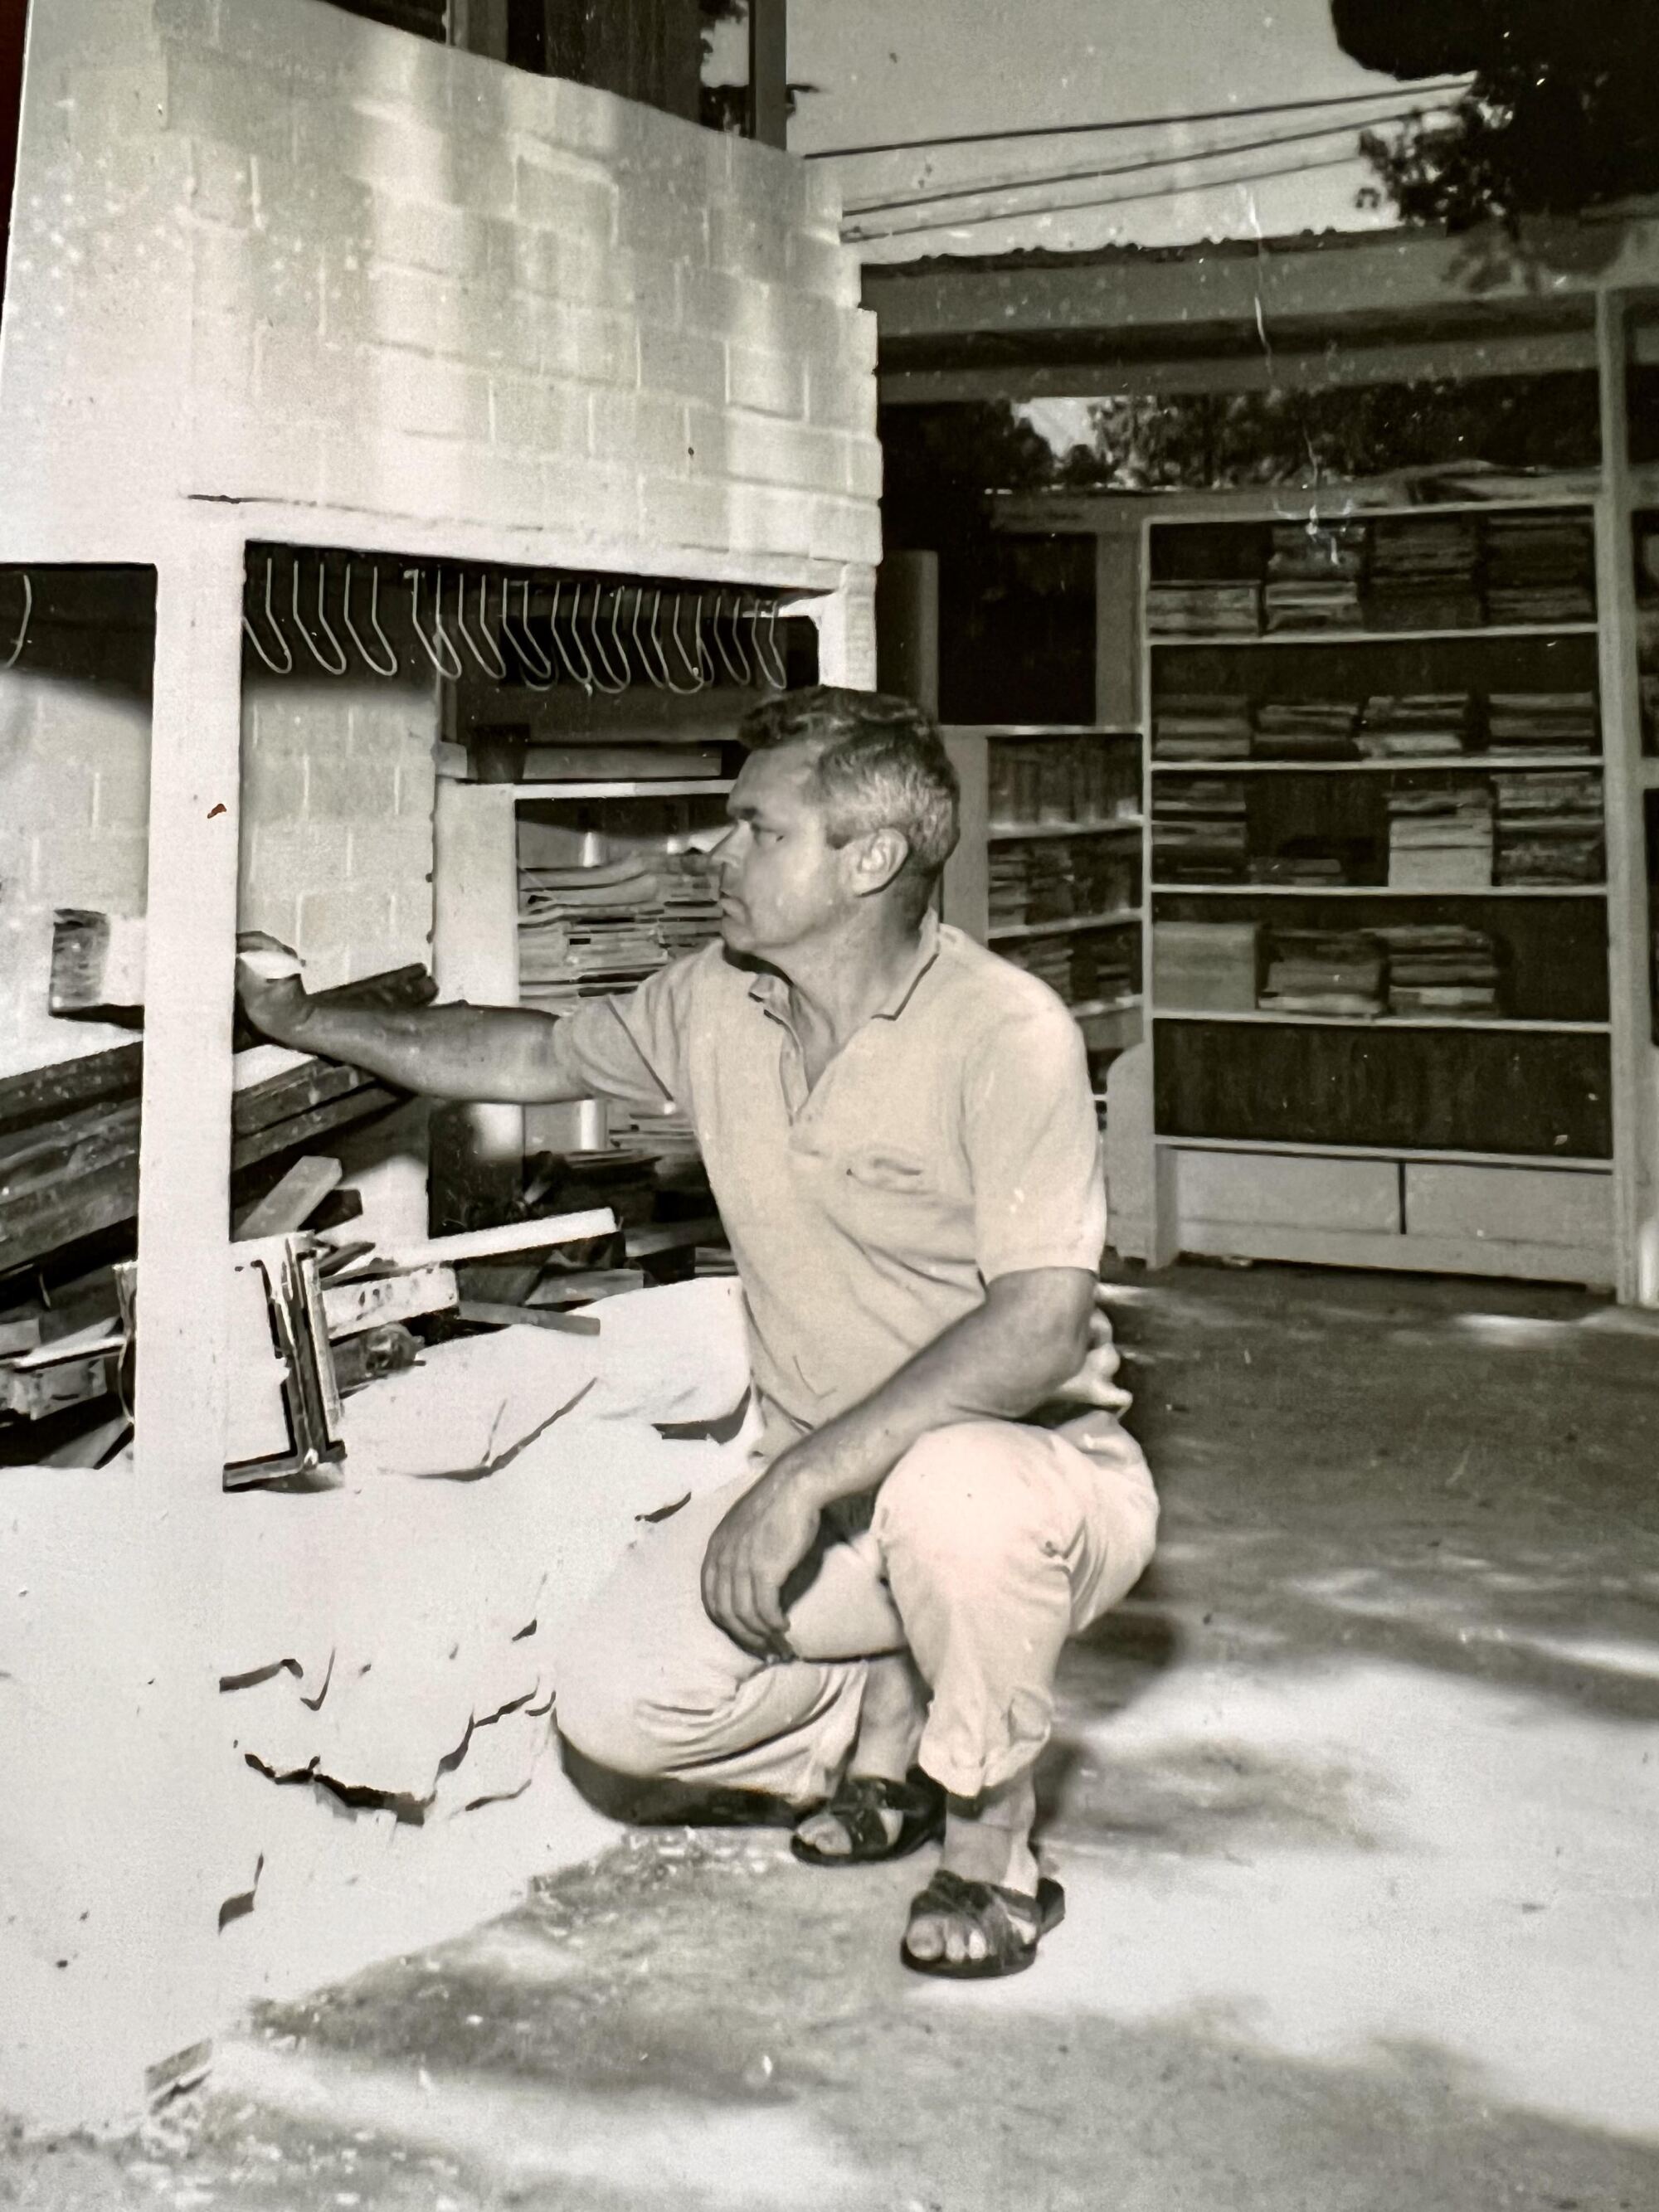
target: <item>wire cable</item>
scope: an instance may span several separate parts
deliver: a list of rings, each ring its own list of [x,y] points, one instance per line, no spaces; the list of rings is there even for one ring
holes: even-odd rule
[[[1121,163],[1039,172],[994,183],[969,185],[849,205],[845,211],[845,219],[854,222],[873,214],[884,214],[999,193],[1132,174],[1238,154],[1273,149],[1332,137],[1357,129],[1373,129],[1418,117],[1449,112],[1447,109],[1412,107],[1374,117],[1358,126],[1346,120],[1294,132],[1277,133],[1224,145],[1212,145],[1140,157]]]
[[[1469,76],[1456,76],[1397,85],[1380,91],[1321,96],[1210,110],[954,134],[857,146],[805,150],[799,157],[808,161],[835,160],[1016,140],[1178,126],[1213,121],[1242,120],[1321,108],[1344,107],[1415,94],[1462,93],[1473,80]]]
[[[1229,188],[1355,165],[1364,156],[1357,150],[1307,161],[1256,167],[1237,176],[1159,185],[1134,191],[1059,203],[1053,207],[1023,210],[995,215],[960,217],[941,216],[884,230],[844,234],[845,243],[873,243],[938,231],[951,231],[999,223],[1043,220],[1076,211],[1090,211]]]

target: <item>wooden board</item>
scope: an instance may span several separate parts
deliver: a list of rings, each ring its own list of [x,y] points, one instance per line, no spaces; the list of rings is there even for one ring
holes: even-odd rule
[[[0,1128],[30,1122],[104,1100],[137,1100],[142,1079],[143,1046],[134,1043],[25,1073],[0,1081]]]
[[[343,1170],[339,1160],[309,1153],[293,1163],[270,1192],[242,1216],[234,1231],[235,1241],[252,1241],[269,1236],[289,1233],[301,1228],[342,1179]]]

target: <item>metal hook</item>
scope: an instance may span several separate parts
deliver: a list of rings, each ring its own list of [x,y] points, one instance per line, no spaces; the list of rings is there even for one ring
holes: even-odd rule
[[[665,647],[659,635],[659,620],[662,592],[659,589],[654,595],[650,629],[652,644],[660,660],[666,686],[675,696],[691,696],[701,690],[702,686],[696,670],[689,661],[680,647],[680,658],[691,671],[694,680],[690,685],[680,686],[674,679]],[[678,633],[670,623],[678,645]]]
[[[550,635],[556,650],[567,672],[587,696],[591,696],[595,687],[592,665],[577,635],[574,617],[571,627],[572,643],[581,654],[582,666],[579,672],[567,653],[558,629],[558,617],[562,591],[562,580],[556,581],[550,621]]]
[[[693,681],[684,696],[700,692],[705,685],[701,662],[701,647],[697,661],[694,662],[687,653],[679,633],[678,622],[682,602],[681,595],[677,592],[673,597],[671,623],[671,637],[682,663],[690,674]],[[701,601],[699,598],[698,605],[700,613]]]
[[[458,573],[457,618],[459,635],[476,662],[484,673],[497,682],[504,679],[507,673],[506,661],[488,630],[486,599],[487,578],[480,574],[479,617],[484,642],[489,646],[494,661],[486,659],[466,626],[465,574]]]
[[[780,603],[775,597],[768,610],[766,652],[770,657],[769,679],[779,691],[786,691],[788,687],[788,672],[787,661],[777,643],[777,629],[780,614]]]
[[[765,610],[757,595],[753,603],[748,618],[751,641],[759,683],[763,686],[777,690],[787,689],[787,672],[775,659],[768,659],[766,648],[763,647],[760,631],[761,618]],[[775,649],[776,606],[774,601],[771,611],[771,629]]]
[[[292,567],[291,610],[299,634],[319,665],[325,672],[337,677],[345,675],[349,665],[343,647],[328,623],[324,608],[324,567],[319,556],[318,570],[318,620],[333,649],[335,659],[325,659],[315,639],[307,629],[300,611],[299,593],[300,562],[296,556]]]
[[[15,644],[9,656],[0,663],[0,671],[8,671],[15,666],[21,657],[27,640],[32,617],[33,598],[32,581],[27,571],[21,572],[24,594],[24,610],[21,627]]]
[[[720,615],[724,602],[724,592],[717,594],[712,627],[721,660],[734,683],[744,689],[750,688],[754,681],[753,672],[742,650],[742,642],[737,626],[741,610],[741,596],[735,595],[733,613],[728,623],[735,659],[720,629]]]
[[[698,593],[694,615],[694,639],[696,649],[698,671],[702,685],[706,688],[716,682],[718,672],[714,655],[704,632],[702,616],[705,594]]]
[[[500,626],[503,639],[513,647],[521,678],[527,687],[539,693],[550,690],[556,678],[554,665],[537,644],[531,631],[529,605],[530,586],[528,578],[521,579],[521,608],[519,635],[514,634],[509,621],[507,580],[504,574],[501,580],[501,600]]]
[[[652,664],[646,642],[639,635],[639,620],[643,609],[643,588],[637,586],[630,633],[646,676],[656,689],[671,689],[664,663],[662,674]]]
[[[264,599],[265,617],[271,631],[284,656],[282,663],[273,661],[245,612],[242,618],[244,632],[257,654],[270,672],[284,676],[292,674],[294,667],[292,650],[276,620],[272,604],[274,555],[268,555]]]
[[[411,622],[416,635],[440,677],[451,681],[459,680],[463,673],[462,665],[453,646],[441,629],[441,570],[438,571],[434,635],[430,638],[422,628],[419,617],[419,600],[422,570],[418,566],[405,570],[405,577],[411,584]]]
[[[623,675],[617,679],[608,653],[600,640],[599,629],[600,586],[596,578],[592,608],[590,616],[590,640],[596,659],[604,665],[603,677],[594,668],[594,681],[599,690],[610,696],[618,696],[629,687],[630,672],[625,648],[619,651]],[[621,646],[617,628],[621,592],[618,586],[612,605],[611,624],[613,641]],[[578,586],[577,606],[580,611],[580,593]]]
[[[380,625],[378,615],[378,563],[371,564],[372,587],[369,623],[390,665],[385,665],[371,652],[352,622],[351,595],[355,559],[347,559],[343,587],[343,621],[349,638],[372,673],[385,678],[396,677],[400,672],[397,655]]]

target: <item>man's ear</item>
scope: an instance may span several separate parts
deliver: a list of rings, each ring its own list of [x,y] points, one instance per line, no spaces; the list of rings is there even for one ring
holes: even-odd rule
[[[903,868],[909,852],[908,841],[900,830],[888,826],[872,831],[858,842],[854,854],[854,890],[859,896],[876,895],[888,888]]]

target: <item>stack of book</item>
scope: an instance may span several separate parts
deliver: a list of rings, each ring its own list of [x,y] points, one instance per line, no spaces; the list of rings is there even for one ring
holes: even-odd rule
[[[1074,738],[993,738],[988,747],[988,811],[992,826],[1008,827],[1109,821],[1135,813],[1138,807],[1138,766],[1133,753],[1089,734]]]
[[[1154,924],[1152,936],[1154,1006],[1174,1012],[1250,1012],[1257,1008],[1258,931],[1255,922],[1220,923],[1159,921]]]
[[[1218,883],[1243,879],[1248,843],[1245,796],[1242,783],[1236,779],[1196,777],[1165,782],[1156,798],[1152,829],[1155,878],[1162,883]]]
[[[663,878],[653,863],[637,854],[594,867],[527,867],[520,870],[519,930],[521,1001],[556,1013],[568,1012],[584,998],[628,989],[669,962],[661,925],[665,902]]]
[[[1024,925],[1028,920],[1028,856],[1032,848],[1020,844],[1001,844],[990,847],[988,876],[988,927],[992,931]]]
[[[1147,602],[1149,632],[1155,636],[1193,637],[1259,635],[1261,628],[1261,585],[1252,580],[1231,579],[1188,579],[1158,580],[1149,586]]]
[[[1376,1017],[1383,1012],[1386,963],[1381,944],[1368,933],[1317,930],[1274,930],[1268,934],[1267,979],[1259,1003],[1264,1010],[1358,1018]]]
[[[1273,852],[1250,855],[1248,872],[1251,882],[1268,885],[1340,885],[1354,880],[1356,863],[1354,841],[1304,836],[1284,838]]]
[[[1389,927],[1374,932],[1387,953],[1388,1012],[1395,1016],[1431,1015],[1475,1017],[1497,1012],[1498,967],[1496,942],[1487,932],[1454,925],[1421,924]]]
[[[1274,526],[1263,602],[1268,632],[1357,629],[1359,625],[1360,584],[1364,562],[1364,532],[1361,524]]]
[[[1069,1004],[1073,1002],[1072,975],[1073,959],[1072,942],[1066,935],[1026,939],[997,948],[1002,958],[1037,977]]]
[[[1359,750],[1367,758],[1445,757],[1468,750],[1473,727],[1473,703],[1470,693],[1465,692],[1374,695],[1364,702],[1358,736]]]
[[[1589,525],[1577,519],[1544,513],[1495,516],[1486,520],[1486,606],[1489,621],[1499,624],[1534,624],[1593,621],[1595,615],[1593,550]]]
[[[1248,758],[1250,753],[1252,735],[1250,701],[1227,694],[1167,694],[1155,700],[1152,716],[1154,758],[1174,761],[1200,761]]]
[[[1493,750],[1516,750],[1535,747],[1547,751],[1591,752],[1596,750],[1599,734],[1595,693],[1592,690],[1493,692],[1487,701],[1487,740]]]
[[[1066,842],[1073,868],[1077,914],[1090,916],[1116,912],[1138,905],[1139,858],[1136,840],[1084,838]]]
[[[1291,702],[1263,701],[1256,708],[1253,750],[1256,757],[1271,759],[1320,761],[1352,759],[1355,756],[1354,737],[1358,711],[1352,700],[1308,699]]]
[[[1460,890],[1490,887],[1493,880],[1494,833],[1492,793],[1486,781],[1454,778],[1397,787],[1389,793],[1389,885],[1393,889]]]
[[[1119,930],[1081,930],[1070,941],[1071,957],[1069,993],[1062,992],[1071,1005],[1113,1004],[1132,995],[1138,987],[1138,943],[1135,932]]]
[[[1605,878],[1605,853],[1601,778],[1597,769],[1501,772],[1494,777],[1498,804],[1497,880],[1505,884],[1596,884]]]
[[[1025,846],[1025,921],[1034,924],[1069,920],[1081,910],[1077,890],[1075,852],[1070,841],[1045,840]]]
[[[1364,606],[1369,624],[1381,629],[1455,629],[1478,626],[1484,618],[1476,580],[1481,547],[1474,520],[1467,515],[1444,515],[1382,518],[1374,526],[1370,554],[1370,587]]]

